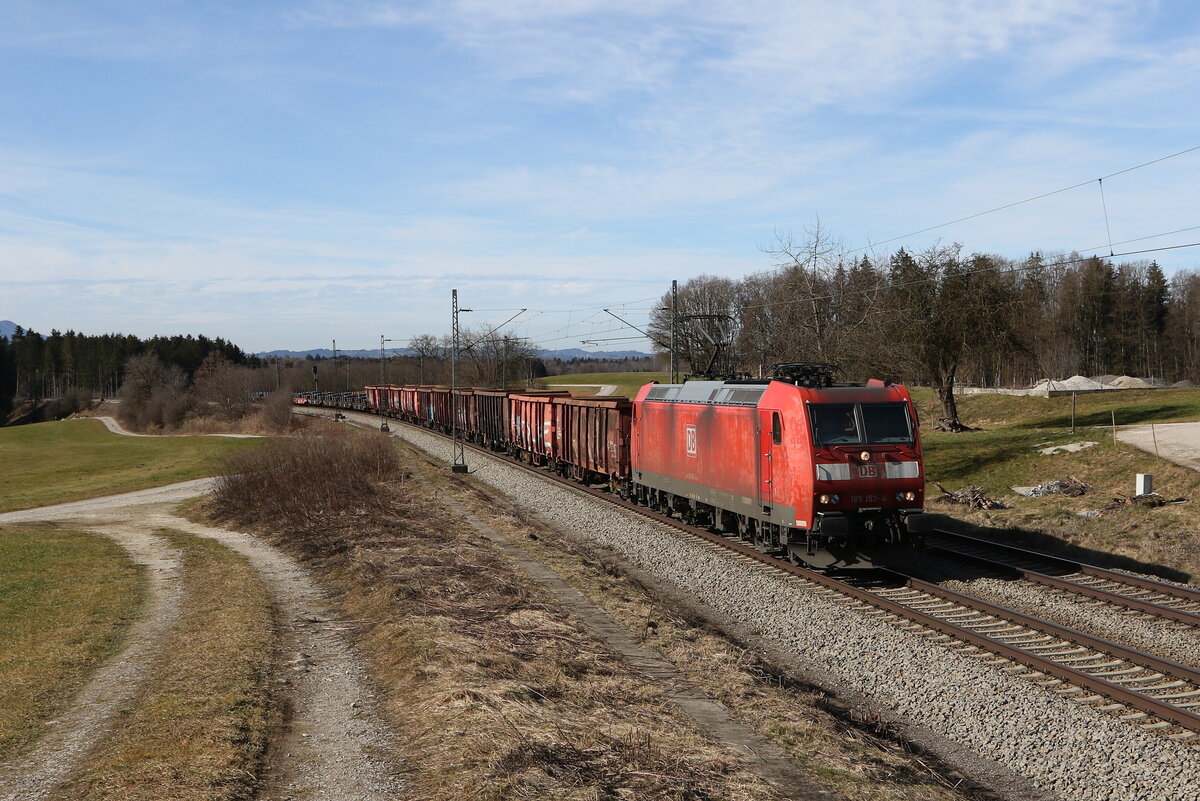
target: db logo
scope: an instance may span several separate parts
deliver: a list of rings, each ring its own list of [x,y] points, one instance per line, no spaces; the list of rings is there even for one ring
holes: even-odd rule
[[[860,478],[877,478],[877,466],[872,464],[870,465],[858,465],[858,473]]]
[[[689,425],[685,427],[687,455],[692,456],[696,456],[698,447],[697,431],[695,425]]]

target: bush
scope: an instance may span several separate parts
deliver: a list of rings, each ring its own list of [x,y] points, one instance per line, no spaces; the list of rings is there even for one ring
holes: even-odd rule
[[[274,392],[265,400],[262,406],[261,417],[264,424],[272,430],[277,431],[285,431],[290,427],[292,416],[292,394],[289,390],[281,389]]]
[[[214,493],[213,509],[216,516],[245,524],[294,531],[310,530],[348,511],[378,509],[386,504],[383,482],[400,477],[401,471],[397,453],[390,439],[382,435],[359,432],[340,432],[334,435],[326,434],[268,441],[259,447],[233,452],[223,460]]]
[[[72,388],[65,391],[63,395],[53,400],[48,404],[45,414],[47,419],[60,419],[80,411],[90,409],[92,404],[92,393],[90,389]]]

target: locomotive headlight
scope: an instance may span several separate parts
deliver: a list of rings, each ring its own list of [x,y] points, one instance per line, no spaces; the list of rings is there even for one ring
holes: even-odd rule
[[[819,503],[824,505],[835,504],[840,501],[840,495],[836,494],[820,494],[818,498]]]
[[[911,502],[916,500],[916,493],[913,491],[907,491],[905,492],[898,492],[896,496],[896,501],[906,501]]]
[[[864,462],[870,461],[871,455],[872,454],[868,451],[863,450],[860,454],[860,460]]]

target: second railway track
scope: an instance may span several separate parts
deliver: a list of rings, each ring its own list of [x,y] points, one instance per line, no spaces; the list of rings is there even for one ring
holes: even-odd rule
[[[942,530],[936,530],[927,537],[926,549],[984,565],[1003,573],[1015,574],[1026,580],[1059,590],[1091,598],[1190,626],[1200,626],[1200,589],[1173,584],[1091,565],[1065,558]]]

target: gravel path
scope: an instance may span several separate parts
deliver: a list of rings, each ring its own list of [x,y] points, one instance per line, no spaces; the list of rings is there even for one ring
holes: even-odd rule
[[[174,437],[197,436],[206,436],[230,438],[263,438],[259,435],[227,433],[195,434],[148,434],[133,432],[126,429],[115,418],[108,416],[96,416],[90,419],[100,420],[110,432],[124,436],[135,437]]]
[[[1162,458],[1181,466],[1200,471],[1200,423],[1172,423],[1166,424],[1120,426],[1117,431],[1118,440],[1147,452],[1158,455]]]
[[[143,619],[133,625],[126,648],[103,666],[27,758],[0,768],[0,801],[43,798],[84,759],[120,709],[131,701],[145,677],[146,669],[178,615],[181,590],[178,555],[153,530],[166,527],[217,540],[246,557],[266,582],[297,649],[286,666],[293,693],[291,722],[267,770],[265,791],[256,797],[269,801],[382,801],[395,798],[403,786],[380,755],[390,738],[376,714],[373,695],[366,684],[364,667],[327,608],[324,594],[313,578],[289,556],[253,536],[195,524],[170,514],[170,505],[208,492],[211,480],[205,479],[148,490],[0,515],[0,524],[50,520],[108,536],[127,549],[136,562],[149,566],[151,599]]]
[[[661,578],[776,643],[802,663],[860,691],[875,702],[1028,778],[1044,791],[1064,798],[1112,801],[1157,801],[1200,797],[1200,749],[1176,743],[1067,700],[980,663],[977,659],[931,645],[923,638],[839,607],[805,586],[742,563],[639,516],[584,497],[491,458],[472,453],[467,457],[475,478],[498,489],[558,527],[616,551],[642,569]],[[405,426],[397,426],[394,433],[438,458],[449,459],[449,445],[442,438]]]
[[[181,600],[180,553],[145,525],[130,522],[118,528],[89,525],[88,528],[111,538],[126,550],[134,562],[145,567],[148,580],[148,597],[145,615],[130,627],[124,648],[100,667],[77,695],[71,708],[50,724],[31,752],[16,761],[0,766],[0,798],[4,801],[34,801],[46,797],[89,753],[116,714],[133,700],[148,665],[159,654],[161,644],[178,618]],[[0,523],[9,522],[6,515],[0,517]]]
[[[392,739],[379,719],[363,665],[339,632],[340,626],[329,609],[325,593],[300,564],[286,554],[252,535],[196,524],[163,512],[150,517],[154,524],[214,539],[247,558],[267,583],[288,625],[296,648],[287,664],[295,690],[294,713],[283,741],[275,747],[281,758],[269,774],[266,789],[256,797],[259,801],[325,799],[341,801],[371,801],[394,798],[403,789],[394,770],[378,756]]]
[[[548,388],[552,389],[563,388],[592,387],[597,387],[596,396],[615,395],[619,388],[617,385],[601,384],[549,384]]]

